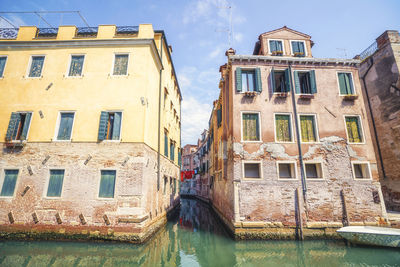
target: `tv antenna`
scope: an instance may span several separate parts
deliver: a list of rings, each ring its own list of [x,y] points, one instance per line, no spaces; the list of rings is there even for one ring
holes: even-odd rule
[[[336,48],[337,50],[342,51],[341,57],[342,56],[345,58],[347,58],[347,49],[343,48]]]
[[[232,6],[228,4],[227,6],[217,6],[217,8],[222,9],[228,9],[229,13],[229,25],[228,29],[221,29],[215,31],[219,32],[227,32],[228,34],[228,39],[229,47],[232,47],[233,43],[233,32],[232,15]]]

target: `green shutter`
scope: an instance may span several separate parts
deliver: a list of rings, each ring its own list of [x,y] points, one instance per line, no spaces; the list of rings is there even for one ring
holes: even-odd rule
[[[122,113],[120,112],[115,112],[114,115],[113,131],[112,136],[112,140],[118,140],[120,139],[120,135],[121,123]]]
[[[310,73],[310,78],[311,92],[312,94],[316,94],[317,92],[316,80],[315,75],[315,70],[311,70]]]
[[[275,51],[277,51],[277,42],[275,41],[269,41],[270,43],[270,48],[271,52],[270,50],[271,53]]]
[[[290,80],[291,82],[290,76],[291,74],[289,68],[287,69],[285,69],[285,76],[286,92],[290,92],[291,90],[291,84]]]
[[[0,196],[13,196],[16,184],[18,173],[20,171],[16,170],[5,170],[5,175],[4,180],[1,191]]]
[[[47,195],[49,197],[59,197],[61,196],[62,186],[63,186],[64,170],[50,170],[50,177],[48,186]]]
[[[296,94],[300,94],[300,83],[299,78],[298,71],[294,71],[294,78],[295,90]]]
[[[217,122],[218,128],[221,124],[222,120],[222,110],[220,107],[217,111]]]
[[[101,172],[101,179],[100,184],[99,197],[104,198],[114,198],[115,182],[116,176],[116,172],[113,170],[104,170],[102,171]]]
[[[104,140],[106,137],[107,127],[108,119],[109,115],[108,112],[106,112],[102,111],[101,113],[99,125],[98,140]]]
[[[275,90],[275,80],[274,67],[272,67],[270,75],[271,80],[271,84],[272,92],[275,92],[276,88]]]
[[[60,118],[60,124],[58,133],[57,140],[70,140],[71,138],[72,127],[74,118],[74,113],[61,113]]]
[[[352,77],[350,73],[347,73],[348,82],[350,91],[348,91],[348,94],[354,94],[354,90]]]
[[[240,67],[236,68],[236,90],[237,92],[241,92],[242,90],[242,72]]]
[[[0,77],[3,77],[5,65],[6,63],[7,57],[0,57]]]
[[[340,88],[340,94],[342,95],[346,95],[347,93],[347,91],[345,79],[345,73],[338,73],[339,84]]]
[[[26,140],[27,138],[27,134],[29,129],[32,113],[28,112],[30,113],[26,113],[25,120],[22,131],[20,138],[22,140]]]
[[[17,132],[18,127],[20,120],[20,114],[15,112],[12,112],[6,135],[6,140],[9,141],[15,139]]]
[[[258,92],[262,92],[262,88],[261,73],[260,68],[256,68],[255,70],[256,90]]]
[[[167,133],[165,133],[164,140],[164,154],[167,158],[168,156],[168,137]]]

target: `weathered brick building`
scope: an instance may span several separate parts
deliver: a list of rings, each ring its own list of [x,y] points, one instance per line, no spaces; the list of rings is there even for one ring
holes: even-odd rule
[[[380,173],[383,194],[387,208],[391,210],[400,211],[400,70],[400,37],[398,31],[392,31],[388,30],[378,37],[374,43],[359,56],[362,62],[359,68],[364,92],[364,101],[366,102],[368,110],[368,117],[372,130],[373,139]]]
[[[74,26],[63,26],[53,29],[42,29],[34,27],[22,27],[18,30],[0,29],[0,86],[4,97],[0,97],[0,140],[2,148],[0,155],[0,232],[6,236],[10,232],[24,232],[30,235],[40,235],[49,232],[67,237],[110,239],[142,242],[166,222],[166,214],[179,203],[178,183],[180,167],[180,119],[181,95],[172,61],[171,50],[163,31],[154,31],[152,25],[143,24],[135,27],[117,27],[113,25],[104,25],[92,28],[78,28]]]
[[[309,35],[284,27],[279,29],[261,34],[252,55],[236,55],[233,49],[227,51],[228,62],[221,67],[220,96],[214,107],[209,134],[211,138],[211,182],[210,199],[214,208],[237,238],[292,238],[297,234],[301,236],[324,236],[335,234],[334,230],[346,224],[355,225],[376,225],[385,222],[386,212],[380,187],[376,159],[365,108],[358,70],[360,59],[319,59],[312,56],[313,43]]]

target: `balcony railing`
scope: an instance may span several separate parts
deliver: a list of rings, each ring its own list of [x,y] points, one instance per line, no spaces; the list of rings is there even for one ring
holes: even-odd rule
[[[363,61],[369,57],[373,54],[378,50],[378,46],[376,41],[373,43],[359,55],[361,61]]]
[[[15,39],[17,38],[18,32],[19,29],[13,28],[0,28],[0,39]]]
[[[58,28],[38,28],[37,31],[36,37],[56,37],[58,32]]]
[[[78,27],[76,32],[76,36],[82,37],[83,36],[97,36],[98,31],[98,27]]]
[[[139,30],[139,27],[137,26],[117,26],[116,29],[116,34],[119,35],[128,35],[137,34]]]

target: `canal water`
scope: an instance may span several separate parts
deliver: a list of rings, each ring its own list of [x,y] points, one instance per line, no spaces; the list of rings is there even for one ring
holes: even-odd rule
[[[169,221],[165,228],[159,231],[150,241],[143,245],[137,245],[116,243],[58,242],[22,242],[10,241],[0,242],[0,266],[122,266],[222,266],[350,266],[400,266],[400,251],[396,249],[377,248],[357,246],[348,246],[342,241],[244,241],[236,242],[231,239],[225,229],[205,204],[197,200],[191,199],[181,199],[181,210]]]

